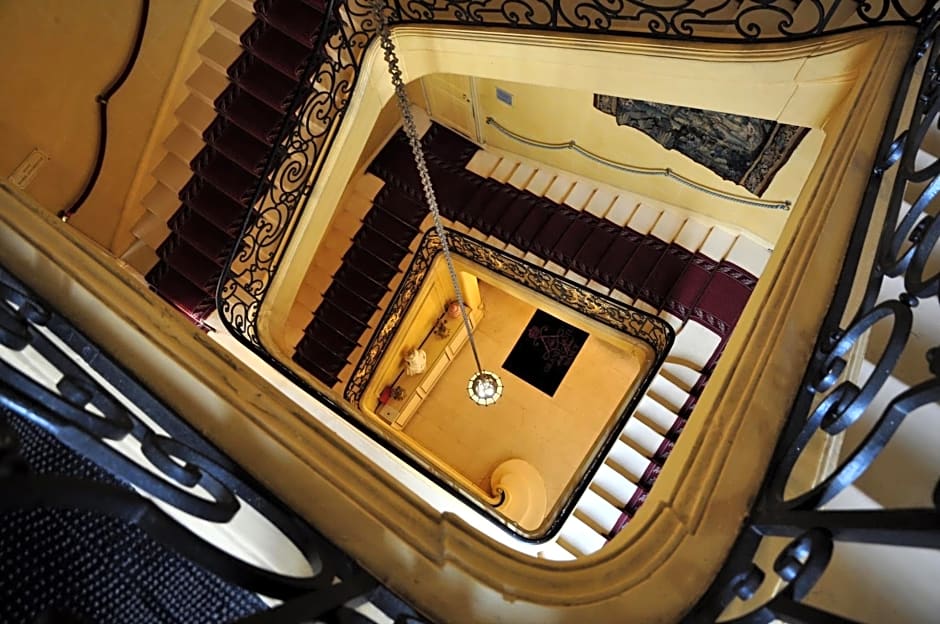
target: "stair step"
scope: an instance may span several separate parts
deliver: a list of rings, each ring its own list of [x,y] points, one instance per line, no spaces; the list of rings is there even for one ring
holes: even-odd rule
[[[229,85],[225,74],[203,63],[196,68],[186,81],[186,85],[190,92],[196,95],[207,102],[211,102]]]
[[[658,402],[677,415],[684,404],[685,405],[689,398],[688,392],[684,390],[667,378],[660,375],[656,375],[651,382],[646,393],[655,397]]]
[[[569,561],[574,560],[578,557],[566,549],[561,545],[556,542],[552,542],[545,545],[543,549],[539,552],[539,556],[542,558],[554,561]]]
[[[533,166],[525,163],[520,163],[516,168],[513,173],[507,181],[508,184],[520,190],[524,190],[534,175],[536,170]]]
[[[264,2],[255,4],[257,15],[268,23],[307,48],[312,49],[316,42],[323,19],[323,12],[299,0],[268,0]]]
[[[554,178],[549,187],[544,193],[544,197],[556,204],[562,204],[567,196],[571,192],[576,180],[567,174],[557,173]]]
[[[678,387],[689,393],[699,380],[701,373],[694,369],[688,367],[676,362],[671,362],[667,361],[662,366],[659,374],[672,381]]]
[[[633,217],[637,210],[640,204],[639,200],[635,197],[629,194],[621,193],[615,200],[605,216],[606,219],[618,226],[623,227],[627,225]]]
[[[605,463],[628,476],[628,479],[637,484],[648,482],[652,470],[650,460],[634,448],[621,440],[616,440],[611,448]],[[658,469],[655,474],[659,474]]]
[[[262,174],[267,163],[270,152],[269,147],[241,128],[224,118],[217,118],[203,134],[203,140],[227,158],[234,162],[251,175],[258,176]]]
[[[247,208],[250,204],[258,184],[258,178],[250,174],[235,163],[210,146],[206,146],[192,162],[191,166],[194,173],[198,175],[217,188],[230,198]]]
[[[572,547],[576,554],[585,556],[598,551],[603,547],[606,542],[605,537],[601,535],[575,516],[569,516],[562,528],[559,534],[559,542]]]
[[[612,467],[603,463],[598,469],[591,483],[591,488],[597,493],[603,496],[612,504],[620,508],[627,504],[634,496],[638,490],[638,486]]]
[[[190,171],[186,164],[175,155],[170,153],[164,157],[153,171],[153,175],[156,180],[171,189],[181,189],[189,179]]]
[[[234,236],[238,234],[245,220],[247,208],[222,192],[207,181],[197,176],[193,176],[182,189],[179,194],[180,201],[194,212],[199,214],[220,230],[230,236]]]
[[[215,116],[215,112],[211,103],[204,100],[196,95],[190,94],[174,112],[174,116],[181,122],[185,124],[196,132],[201,134],[204,129],[210,125]]]
[[[605,216],[612,207],[616,197],[614,191],[599,187],[595,190],[590,200],[584,208],[585,211],[601,219]]]
[[[267,145],[272,146],[277,137],[282,121],[282,116],[274,109],[241,88],[237,85],[231,83],[214,101],[214,105],[218,113],[237,125],[256,138]]]
[[[370,173],[365,173],[357,178],[353,183],[354,192],[371,202],[372,202],[381,189],[385,186],[385,182],[376,176]]]
[[[753,276],[758,277],[762,274],[770,257],[770,250],[760,244],[755,242],[744,236],[739,236],[735,241],[725,257],[724,260],[751,273]]]
[[[246,50],[228,69],[227,73],[233,83],[237,84],[241,88],[283,115],[291,103],[298,83],[293,79],[286,76]]]
[[[489,178],[505,184],[511,177],[521,162],[517,160],[509,157],[503,156],[500,161],[489,175]]]
[[[241,46],[229,36],[224,35],[218,31],[214,31],[198,50],[198,53],[203,62],[217,71],[224,74],[229,66],[235,61],[242,52]]]
[[[183,162],[187,162],[193,158],[203,146],[203,142],[200,136],[190,127],[181,123],[173,130],[164,142],[164,147],[171,153],[175,155]]]
[[[575,510],[579,517],[601,534],[608,534],[613,528],[621,514],[621,510],[590,489],[586,489],[582,495]]]
[[[621,229],[609,221],[601,220],[584,242],[578,253],[574,258],[571,266],[582,275],[590,278],[594,277],[601,261],[619,235]]]
[[[160,182],[155,182],[153,186],[142,201],[142,205],[146,212],[151,213],[165,222],[174,214],[179,207],[179,200],[176,193],[164,184]]]
[[[648,395],[641,398],[636,410],[636,414],[646,423],[659,433],[664,436],[672,429],[678,419],[678,415]]]
[[[301,76],[307,62],[310,50],[282,32],[262,21],[256,21],[250,28],[243,33],[240,39],[245,49],[250,50],[253,55],[259,58],[286,77],[292,80],[298,80]]]
[[[165,241],[172,231],[164,218],[151,212],[147,211],[135,224],[131,230],[132,234],[138,239],[144,242],[153,249],[156,249]]]
[[[662,455],[670,450],[664,436],[658,433],[649,426],[638,419],[632,418],[628,420],[620,438],[630,444],[645,456],[651,459],[662,459]]]
[[[199,320],[203,319],[215,309],[214,297],[206,294],[203,290],[163,262],[157,264],[147,275],[146,279],[154,288],[156,292],[176,306],[192,318]]]
[[[578,180],[567,194],[562,203],[578,211],[584,210],[593,196],[595,189],[595,185],[582,180]]]
[[[248,29],[254,20],[251,12],[231,1],[223,3],[213,14],[210,19],[217,31],[229,37],[234,41],[238,41],[239,36]]]
[[[538,169],[529,181],[525,190],[534,195],[539,197],[544,196],[554,181],[556,176],[551,172],[544,169]]]
[[[183,239],[198,249],[205,256],[220,265],[224,265],[227,261],[235,242],[234,238],[214,225],[200,214],[187,208],[181,208],[167,224]]]
[[[498,155],[481,149],[476,152],[467,165],[467,170],[483,178],[489,177],[499,163],[501,159]]]

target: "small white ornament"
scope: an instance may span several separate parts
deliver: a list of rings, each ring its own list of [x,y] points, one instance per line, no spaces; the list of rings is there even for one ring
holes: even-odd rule
[[[414,349],[405,356],[405,371],[406,375],[411,376],[417,375],[422,373],[426,370],[427,364],[427,356],[426,352],[420,349]]]

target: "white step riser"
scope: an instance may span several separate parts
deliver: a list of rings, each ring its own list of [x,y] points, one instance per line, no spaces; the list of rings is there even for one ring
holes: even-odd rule
[[[583,556],[596,552],[602,548],[606,542],[606,537],[601,535],[581,520],[575,516],[569,516],[559,534],[559,542],[564,545],[572,547],[577,554]]]

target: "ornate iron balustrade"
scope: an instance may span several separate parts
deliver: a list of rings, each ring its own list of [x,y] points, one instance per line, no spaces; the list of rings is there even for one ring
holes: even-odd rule
[[[714,622],[733,600],[751,598],[768,575],[752,561],[763,536],[794,537],[777,559],[773,570],[785,585],[774,597],[734,622],[769,622],[776,618],[810,622],[848,621],[801,602],[822,575],[838,540],[940,549],[940,484],[933,493],[934,509],[862,511],[830,511],[818,509],[856,480],[870,466],[908,414],[940,399],[940,344],[926,351],[928,378],[894,398],[863,441],[829,477],[809,491],[789,499],[783,491],[808,439],[821,430],[824,435],[836,436],[857,422],[883,385],[909,342],[913,316],[924,313],[917,303],[937,298],[940,275],[925,275],[927,263],[940,238],[940,221],[928,213],[940,187],[940,161],[918,169],[914,159],[929,127],[937,123],[940,110],[940,70],[936,6],[928,3],[909,9],[902,2],[719,2],[704,10],[687,0],[662,8],[633,1],[566,3],[525,1],[473,2],[433,0],[391,4],[391,23],[447,24],[622,35],[669,39],[741,43],[804,39],[875,26],[905,24],[920,28],[891,112],[831,306],[823,323],[816,348],[752,514],[720,575],[687,619],[697,622]],[[284,128],[281,153],[273,162],[255,204],[258,218],[246,222],[239,251],[234,254],[219,286],[219,309],[225,326],[257,354],[298,382],[298,378],[267,353],[257,333],[256,318],[301,211],[319,177],[320,168],[358,77],[359,63],[375,30],[366,7],[353,0],[330,5],[321,45],[307,78],[313,92],[299,93],[291,120]],[[841,380],[850,351],[880,322],[892,322],[891,337],[873,371],[862,384]],[[857,310],[848,309],[859,267],[864,243],[869,236],[879,236],[877,259],[862,282],[864,291]],[[888,277],[904,278],[906,293],[897,300],[878,302],[882,282]],[[910,120],[899,131],[904,104],[919,69],[924,72]],[[883,188],[891,188],[890,204],[883,220],[872,222],[878,195]],[[902,214],[903,193],[912,185],[925,185],[917,200]],[[830,24],[840,11],[849,13],[836,27]],[[775,24],[770,30],[760,16]]]
[[[300,622],[323,617],[330,621],[370,621],[344,605],[352,600],[379,600],[398,622],[422,622],[418,615],[382,588],[353,561],[289,511],[238,466],[212,446],[64,319],[6,271],[0,269],[0,400],[0,411],[49,433],[55,440],[119,480],[107,482],[32,470],[22,456],[18,435],[0,414],[0,515],[17,511],[59,509],[75,510],[105,517],[142,529],[152,539],[232,585],[287,602],[248,617],[243,622]],[[190,531],[164,510],[165,506],[220,526],[230,522],[245,504],[255,509],[300,551],[314,572],[308,577],[287,576],[246,562]],[[39,584],[35,592],[64,592],[53,583]],[[117,443],[129,444],[137,453],[118,450]],[[101,592],[114,590],[102,585]]]
[[[773,598],[730,622],[764,623],[776,620],[806,622],[846,622],[850,621],[801,602],[821,578],[839,541],[940,550],[940,480],[932,493],[933,509],[826,510],[820,509],[858,479],[870,467],[909,415],[940,400],[940,345],[931,346],[923,354],[925,379],[892,398],[864,438],[826,478],[809,490],[789,497],[786,488],[795,465],[814,435],[837,436],[859,422],[909,346],[915,316],[922,315],[936,323],[939,319],[929,308],[940,302],[940,274],[928,260],[939,253],[940,219],[934,216],[940,183],[940,159],[921,167],[915,161],[929,129],[940,123],[940,14],[934,12],[921,28],[895,98],[834,295],[810,363],[752,513],[716,582],[688,618],[693,622],[713,622],[736,597],[748,603],[768,575],[752,561],[758,547],[765,536],[793,537],[774,562],[774,572],[783,586]],[[879,322],[891,323],[890,336],[871,373],[858,383],[843,378],[852,349],[864,346],[872,328]],[[878,300],[886,277],[903,279],[905,291],[895,300]],[[921,71],[924,78],[914,94],[911,118],[902,124],[901,115],[915,78]],[[879,245],[871,268],[860,266],[864,243],[876,239]],[[874,220],[879,193],[890,188],[890,199],[884,217]],[[905,210],[905,193],[917,192],[917,199]],[[849,301],[861,299],[856,309],[849,309]]]
[[[263,359],[305,386],[265,350],[257,330],[257,317],[300,215],[320,175],[322,164],[344,115],[359,74],[359,64],[375,33],[375,25],[365,0],[330,0],[315,52],[309,62],[278,142],[253,202],[254,213],[249,215],[219,284],[217,299],[219,313],[226,328]],[[690,0],[661,4],[634,0],[545,1],[541,0],[389,0],[389,23],[457,25],[476,28],[508,28],[722,43],[754,43],[785,40],[794,41],[876,26],[920,24],[932,6],[924,1],[876,0],[867,3],[848,0],[717,0],[712,3]]]

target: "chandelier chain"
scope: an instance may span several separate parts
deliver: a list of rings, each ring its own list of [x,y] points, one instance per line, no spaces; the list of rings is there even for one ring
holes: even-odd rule
[[[455,267],[451,255],[448,240],[441,218],[435,192],[432,183],[403,81],[399,60],[390,36],[387,18],[384,11],[386,7],[384,0],[371,0],[370,7],[377,24],[377,30],[394,89],[396,101],[402,115],[404,132],[409,141],[423,190],[441,246],[441,250],[453,285],[456,298],[478,371],[482,371],[480,360]]]

